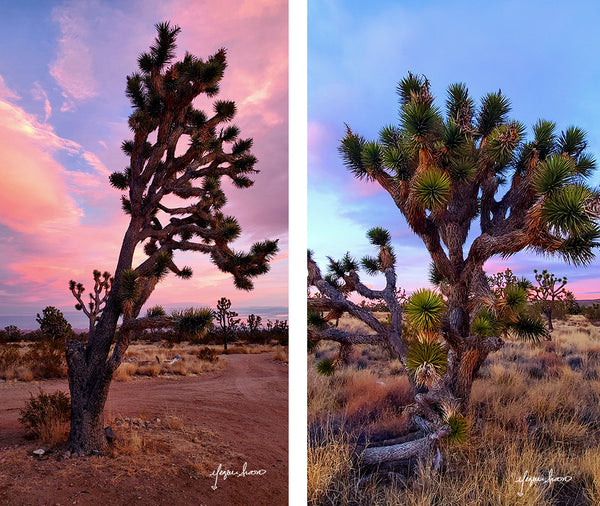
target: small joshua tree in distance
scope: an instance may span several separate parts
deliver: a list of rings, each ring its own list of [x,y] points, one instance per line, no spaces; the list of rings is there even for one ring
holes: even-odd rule
[[[89,293],[90,300],[87,306],[81,297],[85,289],[82,283],[76,283],[73,279],[69,283],[69,288],[77,301],[75,309],[82,311],[88,317],[89,323],[88,339],[93,338],[96,323],[104,308],[113,279],[108,271],[101,274],[99,270],[93,270],[93,276],[94,284],[93,293]]]
[[[532,287],[532,297],[534,301],[539,301],[541,309],[547,319],[549,331],[553,330],[552,314],[556,303],[566,301],[569,293],[565,288],[567,281],[567,277],[558,278],[553,274],[544,269],[540,272],[534,268],[535,279],[538,285]]]

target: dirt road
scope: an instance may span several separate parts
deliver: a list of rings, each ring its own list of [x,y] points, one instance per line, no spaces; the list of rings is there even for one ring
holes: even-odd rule
[[[149,420],[174,415],[183,421],[182,437],[174,433],[162,434],[162,443],[126,460],[126,456],[59,460],[52,456],[45,460],[34,458],[30,451],[40,446],[39,442],[26,442],[24,429],[17,421],[20,409],[32,393],[36,394],[41,386],[45,392],[68,389],[66,380],[52,380],[35,383],[8,382],[0,384],[0,503],[21,504],[182,504],[272,505],[287,504],[288,389],[287,366],[272,360],[272,353],[226,356],[227,367],[217,372],[195,377],[146,378],[126,383],[113,382],[106,408],[107,419],[133,417]],[[218,469],[242,472],[245,462],[247,471],[258,471],[252,475],[224,478],[213,476]]]

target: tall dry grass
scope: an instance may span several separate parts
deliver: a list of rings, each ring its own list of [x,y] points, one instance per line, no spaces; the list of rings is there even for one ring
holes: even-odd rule
[[[440,473],[435,474],[427,467],[422,468],[405,483],[380,477],[365,483],[351,456],[357,443],[386,434],[401,433],[403,414],[386,403],[389,395],[399,396],[397,403],[411,402],[399,365],[369,347],[355,347],[353,365],[338,369],[333,376],[326,377],[316,374],[316,363],[325,357],[335,357],[336,346],[321,343],[309,358],[308,401],[310,449],[308,462],[309,498],[311,504],[463,505],[598,505],[600,501],[600,330],[581,318],[573,318],[565,322],[557,322],[552,342],[537,345],[510,343],[487,360],[473,386],[470,418],[472,425],[470,437],[463,445],[445,448],[446,462]]]

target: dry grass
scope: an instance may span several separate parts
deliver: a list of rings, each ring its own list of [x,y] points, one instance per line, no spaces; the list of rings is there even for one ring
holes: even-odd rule
[[[388,395],[397,395],[399,404],[407,402],[410,392],[400,366],[369,347],[355,347],[353,365],[338,369],[333,376],[326,377],[316,374],[315,366],[322,358],[335,356],[337,346],[320,344],[309,359],[308,407],[311,442],[308,461],[309,497],[311,504],[334,504],[445,505],[462,504],[505,505],[600,505],[600,329],[578,317],[564,322],[557,322],[552,342],[535,346],[524,343],[509,343],[497,353],[489,357],[473,387],[471,402],[472,435],[467,442],[447,452],[446,466],[441,473],[433,474],[429,468],[421,469],[405,486],[381,481],[357,487],[360,477],[348,456],[353,447],[347,443],[362,434],[368,438],[380,433],[401,433],[402,414],[389,409]],[[526,473],[531,477],[570,477],[568,482],[539,483],[519,482]]]
[[[273,355],[273,360],[277,362],[288,363],[289,363],[289,361],[288,348],[283,346],[277,346]]]

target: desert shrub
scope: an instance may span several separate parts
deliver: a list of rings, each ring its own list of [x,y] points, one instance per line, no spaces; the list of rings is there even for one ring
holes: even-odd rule
[[[32,393],[30,400],[26,404],[24,408],[20,410],[20,418],[17,420],[33,433],[37,437],[48,443],[56,443],[57,441],[64,432],[64,426],[70,419],[70,413],[71,405],[69,396],[61,391],[57,391],[51,394],[47,394],[40,390],[39,394],[34,397]]]
[[[600,304],[596,303],[595,303],[591,306],[586,308],[583,312],[586,317],[591,321],[600,321]]]
[[[19,362],[21,356],[19,350],[19,346],[12,344],[0,346],[0,370],[4,370],[8,368],[16,366]]]
[[[196,352],[196,356],[201,360],[207,361],[212,363],[218,360],[219,351],[206,346]]]
[[[38,378],[60,378],[66,376],[65,344],[63,340],[44,340],[34,343],[32,346],[23,356],[23,361],[29,364],[34,376]]]

